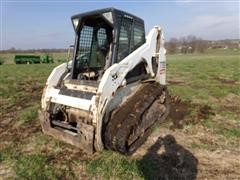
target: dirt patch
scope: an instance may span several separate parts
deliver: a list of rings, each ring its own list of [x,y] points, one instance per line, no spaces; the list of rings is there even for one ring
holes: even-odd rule
[[[178,96],[170,96],[171,100],[170,101],[171,108],[170,106],[170,113],[168,117],[173,124],[172,125],[170,128],[173,129],[180,129],[184,127],[184,125],[193,124],[195,124],[202,121],[202,120],[206,119],[210,116],[215,114],[210,106],[206,105],[194,104],[190,101],[184,101]],[[196,112],[194,113],[192,115],[192,112]]]
[[[52,161],[55,163],[59,163],[59,164],[63,162],[72,162],[76,160],[77,159],[79,161],[84,162],[92,158],[89,156],[81,150],[77,148],[65,148],[64,151],[61,152],[56,154],[53,156],[52,157]]]
[[[198,178],[201,179],[209,178],[210,179],[239,179],[240,177],[239,169],[240,167],[240,158],[239,154],[237,154],[227,151],[213,151],[215,152],[204,151],[200,150],[202,151],[197,151],[195,154],[196,156],[200,161],[198,168]]]
[[[229,94],[221,100],[221,104],[222,104],[224,108],[232,112],[236,112],[236,113],[240,114],[240,96],[232,93]]]
[[[19,102],[14,106],[10,107],[7,109],[5,109],[5,113],[1,116],[0,125],[0,138],[3,139],[8,139],[8,137],[10,141],[13,139],[17,139],[21,140],[21,139],[29,136],[30,134],[40,130],[40,124],[35,122],[38,122],[38,120],[34,120],[33,119],[34,123],[29,123],[23,126],[22,127],[23,122],[18,119],[19,114],[21,111],[22,110],[28,107],[31,107],[31,102],[23,100],[20,102]]]
[[[0,123],[0,127],[1,125],[1,121],[2,121],[10,116],[10,117],[15,118],[16,118],[16,114],[23,109],[28,107],[32,106],[33,103],[37,102],[39,103],[41,99],[42,89],[44,88],[38,83],[34,84],[28,84],[20,83],[17,85],[17,89],[20,91],[24,92],[24,94],[23,96],[18,98],[14,104],[10,104],[6,102],[5,103],[5,104],[0,103],[2,110],[0,113],[1,118]]]
[[[39,84],[41,83],[35,83],[34,85],[30,83],[21,82],[17,84],[17,88],[18,90],[24,92],[24,96],[18,99],[15,103],[16,104],[2,106],[2,111],[0,114],[1,117],[0,122],[0,137],[5,136],[3,137],[7,136],[16,135],[16,137],[20,137],[16,134],[20,134],[20,136],[21,136],[27,133],[28,134],[31,132],[28,132],[35,129],[35,127],[30,127],[26,126],[18,128],[20,122],[17,118],[20,112],[25,109],[34,105],[33,103],[38,102],[40,102],[41,94],[41,90],[44,88]],[[27,132],[25,133],[20,133],[22,132]],[[21,128],[26,128],[26,131],[25,129]]]
[[[16,141],[20,142],[23,141],[30,136],[37,132],[41,131],[41,128],[39,122],[31,123],[28,124],[23,126],[16,126],[15,123],[17,122],[11,122],[10,124],[0,127],[0,139],[4,139],[6,141]],[[37,121],[36,119],[35,121]]]
[[[40,93],[43,88],[43,87],[40,83],[36,82],[36,84],[34,81],[34,84],[24,82],[20,82],[17,84],[17,88],[22,91],[24,92],[31,93],[38,92],[40,96],[41,93]]]
[[[142,173],[145,179],[196,179],[197,173],[197,167],[198,161],[193,154],[182,146],[178,144],[174,136],[169,134],[163,137],[159,137],[155,143],[149,147],[146,154],[137,162],[139,169]],[[149,169],[143,166],[147,164],[155,168]],[[161,153],[158,153],[160,149]]]
[[[182,86],[187,84],[186,83],[184,80],[176,79],[172,79],[167,81],[170,85],[177,85],[181,86],[182,84]]]
[[[14,179],[15,175],[15,172],[13,170],[14,163],[6,162],[1,162],[0,165],[0,179]]]
[[[207,105],[204,105],[199,107],[198,116],[199,119],[206,119],[211,115],[215,115],[215,113],[214,113],[212,108],[211,107]]]
[[[214,79],[222,83],[223,84],[234,85],[239,84],[236,80],[228,79],[218,77],[214,78]]]
[[[170,96],[171,100],[170,101],[170,112],[168,117],[173,123],[174,124],[170,127],[174,129],[177,128],[182,128],[183,126],[182,122],[186,116],[190,113],[191,103],[188,101],[182,101],[179,96]]]
[[[137,159],[142,159],[145,163],[150,162],[146,159],[151,160],[151,162],[157,162],[151,166],[152,169],[157,168],[160,166],[167,171],[163,172],[168,176],[174,176],[175,173],[180,173],[180,177],[185,176],[179,179],[239,179],[240,177],[239,169],[240,167],[240,155],[239,150],[233,149],[228,145],[224,143],[226,143],[222,138],[218,137],[210,131],[199,124],[193,127],[192,131],[187,133],[183,130],[171,130],[165,127],[160,127],[160,129],[151,134],[147,141],[136,151],[133,157]],[[166,138],[168,144],[161,143],[159,145],[158,141],[159,137],[163,140]],[[168,139],[169,135],[175,138],[175,141],[171,141],[168,143]],[[194,144],[202,145],[194,148],[191,146]],[[161,168],[159,175],[161,175]],[[173,172],[170,171],[174,169],[174,172]]]

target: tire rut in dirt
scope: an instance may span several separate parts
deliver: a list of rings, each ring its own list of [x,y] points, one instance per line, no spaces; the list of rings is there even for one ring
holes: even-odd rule
[[[167,105],[168,100],[166,91],[163,86],[156,83],[146,83],[128,100],[121,106],[117,109],[113,111],[109,122],[106,127],[105,134],[104,133],[105,146],[110,149],[126,154],[132,154],[138,147],[142,145],[150,134],[154,125],[156,121],[163,121],[166,117],[169,110]],[[164,106],[163,112],[159,112],[158,106]],[[163,92],[164,92],[165,99],[162,98]]]

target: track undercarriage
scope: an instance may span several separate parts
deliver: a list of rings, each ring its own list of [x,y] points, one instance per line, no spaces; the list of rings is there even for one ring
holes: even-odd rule
[[[142,145],[147,138],[150,134],[156,122],[162,123],[166,118],[169,112],[169,101],[166,89],[162,86],[157,83],[144,83],[142,87],[130,98],[118,108],[111,113],[109,122],[105,125],[104,136],[105,146],[110,149],[123,153],[131,154],[141,145]]]

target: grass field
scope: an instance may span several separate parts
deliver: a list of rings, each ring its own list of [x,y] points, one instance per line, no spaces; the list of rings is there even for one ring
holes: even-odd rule
[[[14,65],[13,60],[14,55],[8,54],[3,55],[7,60],[5,64],[0,66],[0,93],[1,99],[0,104],[1,108],[0,131],[0,179],[25,179],[31,177],[30,179],[82,179],[86,178],[119,179],[152,179],[157,177],[168,179],[179,177],[183,179],[240,179],[240,83],[240,51],[226,50],[213,50],[204,54],[182,55],[168,55],[167,67],[168,71],[168,87],[171,97],[172,108],[167,122],[156,127],[153,133],[139,150],[130,157],[106,150],[102,153],[96,153],[92,156],[85,154],[79,149],[42,134],[37,114],[40,104],[41,95],[44,84],[49,74],[56,64]],[[54,58],[62,58],[63,54],[54,54]]]
[[[42,53],[37,52],[33,53],[15,53],[17,54],[11,53],[6,53],[0,54],[0,59],[3,59],[4,60],[4,64],[14,64],[14,59],[15,55],[37,55],[41,56],[45,54],[46,53]],[[49,55],[53,57],[55,62],[66,60],[68,56],[67,53],[63,52],[58,52],[60,53],[49,53]]]

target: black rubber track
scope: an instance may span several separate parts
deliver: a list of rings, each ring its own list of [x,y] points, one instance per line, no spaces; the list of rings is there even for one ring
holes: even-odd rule
[[[165,120],[169,112],[169,99],[165,87],[160,85],[157,83],[144,83],[140,89],[128,100],[121,106],[113,111],[111,115],[110,119],[105,129],[104,137],[104,141],[106,148],[126,154],[132,154],[137,148],[143,144],[152,131],[153,127],[156,122],[161,122]]]

